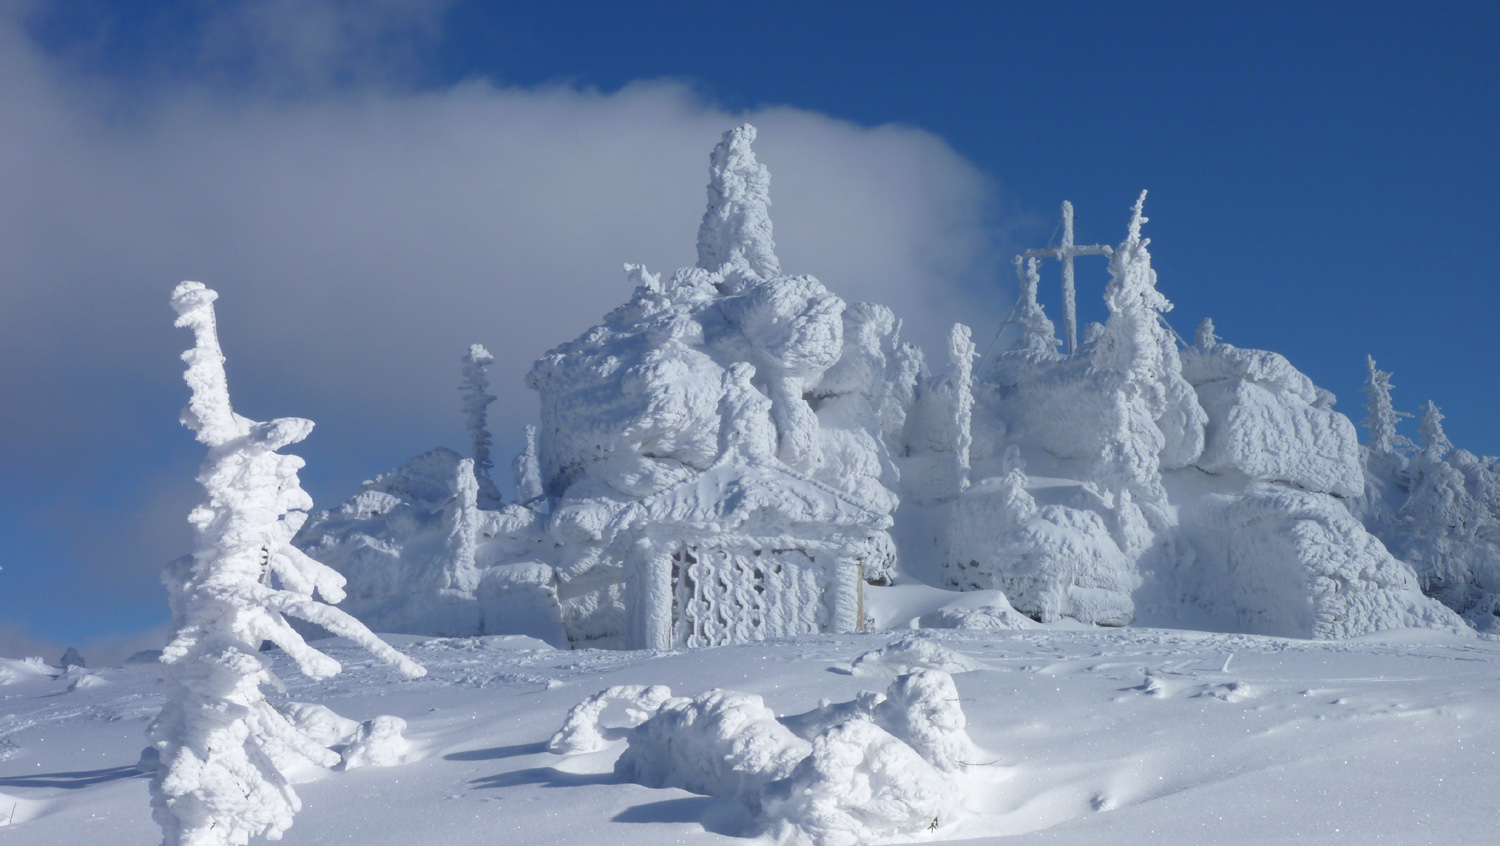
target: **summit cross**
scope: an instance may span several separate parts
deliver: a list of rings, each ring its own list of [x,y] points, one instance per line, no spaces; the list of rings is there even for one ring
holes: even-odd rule
[[[1062,205],[1063,238],[1059,246],[1028,250],[1021,256],[1026,259],[1035,258],[1055,258],[1062,262],[1062,282],[1065,331],[1068,355],[1073,355],[1077,346],[1077,330],[1076,297],[1073,260],[1075,256],[1089,255],[1112,256],[1113,249],[1106,245],[1074,245],[1074,216],[1072,203],[1065,200]]]

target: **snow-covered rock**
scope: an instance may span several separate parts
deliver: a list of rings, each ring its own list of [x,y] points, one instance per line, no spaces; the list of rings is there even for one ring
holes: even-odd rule
[[[1362,493],[1364,483],[1355,428],[1348,418],[1332,409],[1332,396],[1320,390],[1282,356],[1268,351],[1242,349],[1220,342],[1188,348],[1182,354],[1182,374],[1192,385],[1208,418],[1204,448],[1195,465],[1210,473],[1236,471],[1257,480],[1285,482],[1303,489],[1348,497]]]
[[[1309,638],[1344,638],[1404,627],[1467,630],[1457,615],[1422,594],[1412,568],[1398,560],[1331,495],[1297,490],[1278,484],[1256,483],[1242,496],[1210,494],[1183,512],[1180,536],[1194,552],[1182,562],[1183,593],[1189,601],[1232,616],[1233,628],[1250,633]]]

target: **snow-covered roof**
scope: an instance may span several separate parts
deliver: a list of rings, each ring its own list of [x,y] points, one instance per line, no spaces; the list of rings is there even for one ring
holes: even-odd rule
[[[737,451],[728,452],[704,472],[648,497],[621,514],[609,534],[617,534],[639,525],[676,532],[685,528],[703,533],[763,536],[807,535],[822,532],[830,535],[865,534],[889,528],[890,517],[857,502],[853,497],[776,463],[754,463],[746,461]]]

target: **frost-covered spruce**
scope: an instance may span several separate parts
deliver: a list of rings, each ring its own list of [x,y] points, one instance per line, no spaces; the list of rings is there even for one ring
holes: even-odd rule
[[[501,507],[501,498],[491,475],[493,464],[491,457],[492,438],[487,423],[487,406],[497,398],[489,392],[488,367],[495,359],[481,344],[473,344],[463,358],[462,371],[462,403],[466,426],[471,439],[475,478],[479,486],[479,506],[491,510]]]
[[[1114,497],[1123,548],[1134,554],[1143,530],[1133,513],[1140,511],[1154,530],[1166,525],[1166,494],[1161,481],[1161,469],[1185,466],[1202,452],[1206,417],[1190,385],[1182,377],[1180,359],[1170,334],[1163,326],[1161,315],[1173,306],[1156,288],[1156,278],[1147,248],[1151,240],[1142,238],[1144,190],[1135,204],[1126,240],[1112,253],[1105,299],[1111,315],[1093,349],[1093,364],[1099,371],[1115,376],[1110,380],[1111,400],[1103,410],[1108,422],[1103,443],[1090,475]]]
[[[1054,355],[1062,341],[1056,337],[1055,326],[1045,314],[1038,300],[1038,288],[1040,280],[1038,268],[1038,260],[1034,257],[1025,261],[1024,270],[1022,256],[1015,256],[1014,261],[1020,283],[1021,294],[1016,307],[1015,322],[1021,327],[1021,335],[1012,349]]]
[[[232,411],[212,305],[218,294],[199,283],[182,282],[172,296],[178,326],[192,328],[197,343],[184,354],[192,397],[181,419],[210,450],[198,476],[207,497],[189,516],[196,538],[196,552],[169,565],[164,574],[173,616],[172,638],[162,653],[165,705],[149,731],[160,760],[151,785],[153,816],[163,829],[165,846],[237,846],[258,835],[276,839],[290,826],[301,803],[275,762],[303,758],[327,768],[339,763],[340,757],[303,733],[266,699],[262,686],[280,686],[259,646],[267,640],[282,649],[308,677],[325,678],[339,672],[338,662],[306,644],[283,616],[296,616],[358,643],[411,679],[425,675],[424,669],[377,638],[355,619],[315,598],[336,602],[343,598],[343,577],[289,545],[312,503],[295,475],[304,461],[276,450],[304,439],[314,424],[304,419],[284,418],[265,423],[248,420]]]
[[[526,446],[522,453],[517,455],[512,464],[517,501],[520,505],[536,508],[544,496],[540,465],[537,452],[537,427],[529,424],[525,428]]]
[[[1379,370],[1373,357],[1367,355],[1368,376],[1364,390],[1368,395],[1367,406],[1368,414],[1364,422],[1369,435],[1368,445],[1372,453],[1392,455],[1404,453],[1410,446],[1410,441],[1396,431],[1401,418],[1412,416],[1408,413],[1396,411],[1393,404],[1391,393],[1393,386],[1391,381],[1392,373]]]

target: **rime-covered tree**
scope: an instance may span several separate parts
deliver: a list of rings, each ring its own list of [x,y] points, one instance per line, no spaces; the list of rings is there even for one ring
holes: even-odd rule
[[[1056,336],[1055,326],[1046,315],[1038,300],[1038,289],[1039,281],[1038,260],[1034,257],[1026,261],[1023,269],[1022,256],[1016,256],[1013,261],[1016,267],[1020,288],[1020,294],[1016,308],[1015,321],[1021,329],[1021,336],[1013,348],[1038,353],[1055,353],[1061,342]]]
[[[1206,350],[1218,345],[1218,338],[1215,331],[1215,326],[1211,318],[1205,317],[1199,323],[1195,337],[1195,347]]]
[[[526,425],[525,430],[526,446],[523,452],[517,455],[512,464],[517,501],[522,505],[534,508],[544,495],[539,459],[537,453],[537,428],[533,425]]]
[[[1155,422],[1166,411],[1168,396],[1166,379],[1170,370],[1181,380],[1179,363],[1166,361],[1169,349],[1174,360],[1177,353],[1160,321],[1160,314],[1171,309],[1171,303],[1155,289],[1156,278],[1147,248],[1151,240],[1142,238],[1144,190],[1134,207],[1127,238],[1113,253],[1109,267],[1111,278],[1104,295],[1110,315],[1093,349],[1093,366],[1108,376],[1112,399],[1105,411],[1109,425],[1089,477],[1113,496],[1122,547],[1131,548],[1144,543],[1147,533],[1140,517],[1159,530],[1166,522],[1167,497],[1161,481],[1161,455],[1168,443]]]
[[[491,475],[493,464],[490,455],[492,440],[487,421],[487,406],[497,398],[489,393],[488,366],[495,360],[483,345],[473,344],[464,357],[462,365],[462,403],[467,429],[471,439],[475,478],[479,486],[479,507],[491,510],[500,508],[501,498]]]
[[[196,345],[183,355],[192,396],[181,420],[209,450],[198,477],[206,499],[188,515],[195,534],[195,553],[170,564],[164,573],[173,618],[171,639],[162,654],[164,706],[149,732],[160,759],[151,784],[153,815],[163,830],[165,846],[240,846],[256,835],[276,839],[289,827],[301,803],[275,762],[298,756],[327,767],[339,762],[339,756],[305,735],[266,699],[262,689],[281,687],[260,647],[266,640],[281,648],[311,678],[326,678],[340,671],[338,662],[308,645],[286,620],[288,614],[355,641],[411,679],[425,675],[424,669],[380,640],[352,617],[320,600],[339,602],[343,596],[343,577],[289,544],[312,503],[296,479],[303,460],[276,451],[305,438],[313,423],[290,417],[259,424],[232,411],[212,305],[218,294],[197,282],[183,282],[171,296],[178,326],[193,329]]]
[[[774,251],[773,229],[770,215],[769,170],[756,159],[752,146],[758,134],[755,126],[744,124],[726,133],[711,155],[710,180],[708,187],[708,206],[700,227],[697,247],[699,268],[712,272],[724,272],[726,276],[745,271],[760,279],[781,275],[779,261]]]
[[[1435,404],[1429,399],[1419,420],[1418,429],[1421,442],[1423,457],[1433,461],[1440,460],[1453,449],[1453,445],[1444,432],[1442,425],[1444,416]]]
[[[1379,370],[1373,357],[1367,355],[1368,376],[1364,389],[1368,396],[1366,407],[1368,412],[1364,421],[1369,437],[1367,444],[1371,452],[1387,455],[1400,455],[1410,447],[1410,441],[1398,433],[1397,427],[1401,418],[1412,417],[1408,413],[1396,411],[1393,404],[1391,393],[1393,386],[1391,379],[1392,373]]]

